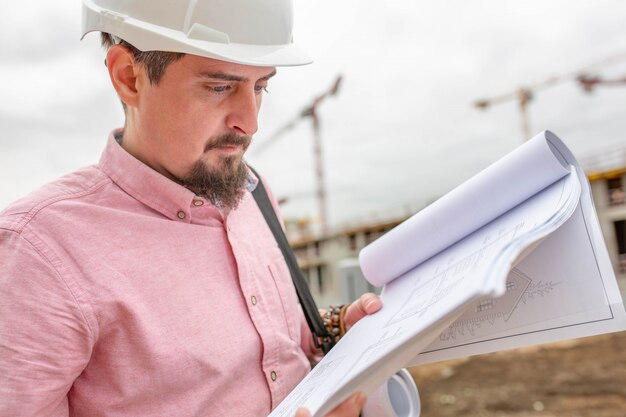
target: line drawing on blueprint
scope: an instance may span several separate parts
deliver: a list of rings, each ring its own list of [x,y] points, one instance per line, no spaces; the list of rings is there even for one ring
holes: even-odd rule
[[[543,297],[553,291],[555,287],[561,284],[560,282],[555,282],[551,281],[547,282],[539,281],[536,283],[532,283],[529,287],[524,293],[522,297],[521,302],[525,304],[538,297]]]
[[[504,295],[498,298],[490,298],[482,300],[464,314],[443,332],[439,336],[440,342],[445,342],[475,336],[476,330],[486,326],[494,327],[502,323],[508,322],[517,310],[520,303],[527,304],[531,300],[546,296],[560,283],[556,282],[545,283],[541,281],[535,282],[518,268],[513,268],[507,278],[506,291]]]
[[[508,229],[501,228],[494,237],[488,233],[482,240],[482,247],[474,251],[463,258],[457,261],[452,257],[447,260],[447,266],[440,272],[438,267],[432,278],[423,283],[419,277],[415,277],[415,286],[403,304],[384,326],[389,327],[415,316],[420,317],[427,313],[428,309],[443,299],[466,279],[468,272],[481,266],[485,260],[490,259],[490,254],[503,244],[514,239],[519,231],[524,225],[523,221]]]
[[[334,359],[326,363],[320,364],[316,366],[314,372],[311,372],[305,386],[297,392],[297,394],[290,398],[288,402],[285,401],[279,405],[280,406],[274,410],[277,412],[277,417],[292,417],[299,405],[304,403],[320,385],[322,385],[327,378],[328,374],[334,371],[338,364],[342,363],[346,357],[345,355]],[[326,396],[325,400],[332,393],[328,392],[324,395]]]
[[[344,372],[344,377],[338,381],[338,386],[341,386],[345,378],[352,374],[353,369],[359,364],[372,363],[376,361],[379,355],[376,355],[381,351],[385,351],[384,347],[385,347],[395,341],[402,333],[402,329],[398,326],[393,332],[385,331],[383,333],[377,341],[371,344],[365,349],[361,353],[353,362],[349,369]]]

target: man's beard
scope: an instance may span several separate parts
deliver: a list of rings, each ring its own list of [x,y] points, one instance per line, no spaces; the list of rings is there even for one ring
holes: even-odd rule
[[[200,196],[206,198],[218,208],[236,209],[244,193],[244,188],[248,175],[248,171],[243,160],[236,156],[225,156],[219,160],[216,166],[210,166],[201,160],[197,161],[188,174],[179,180],[184,186]],[[214,148],[226,145],[241,145],[245,151],[249,145],[251,140],[250,136],[243,136],[232,134],[227,134],[218,137],[205,147],[205,153]]]

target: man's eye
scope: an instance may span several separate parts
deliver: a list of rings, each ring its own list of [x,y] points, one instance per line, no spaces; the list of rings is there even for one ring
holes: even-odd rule
[[[231,89],[231,86],[229,85],[219,85],[215,86],[208,86],[207,88],[211,91],[218,93],[222,93],[227,91]]]
[[[262,92],[269,93],[267,86],[264,86],[259,85],[255,86],[255,92],[260,93]]]

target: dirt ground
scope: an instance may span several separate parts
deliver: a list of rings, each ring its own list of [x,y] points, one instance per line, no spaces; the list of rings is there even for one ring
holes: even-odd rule
[[[534,347],[524,348],[471,357],[466,359],[449,361],[415,367],[410,370],[416,381],[422,405],[421,417],[626,417],[626,332],[616,333]]]

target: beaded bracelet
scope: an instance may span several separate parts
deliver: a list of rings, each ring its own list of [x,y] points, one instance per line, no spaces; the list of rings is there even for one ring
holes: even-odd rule
[[[337,343],[346,332],[344,318],[349,304],[344,305],[336,307],[331,305],[324,313],[322,317],[325,326],[327,330],[332,336],[334,339],[334,343]]]

